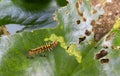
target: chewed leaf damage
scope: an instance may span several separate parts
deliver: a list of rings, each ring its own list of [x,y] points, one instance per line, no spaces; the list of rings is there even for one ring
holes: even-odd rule
[[[52,41],[57,40],[60,44],[61,47],[64,48],[67,53],[71,56],[75,56],[76,60],[80,63],[82,58],[81,54],[79,53],[81,52],[76,50],[76,45],[72,44],[68,47],[65,42],[63,37],[62,36],[58,36],[54,34],[52,34],[49,38],[45,38],[44,41],[48,41],[51,40]]]

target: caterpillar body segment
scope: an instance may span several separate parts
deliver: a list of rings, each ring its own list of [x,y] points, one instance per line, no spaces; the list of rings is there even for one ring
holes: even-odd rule
[[[53,41],[53,42],[43,45],[42,45],[39,47],[32,49],[28,51],[28,57],[33,57],[38,54],[43,53],[46,51],[50,51],[54,48],[52,47],[56,47],[58,43],[57,41]]]

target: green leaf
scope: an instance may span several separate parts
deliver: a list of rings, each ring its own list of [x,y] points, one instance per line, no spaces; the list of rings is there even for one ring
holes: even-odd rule
[[[101,9],[95,8],[98,10],[97,14],[91,14],[90,11],[94,8],[90,7],[89,1],[85,0],[83,0],[83,3],[81,8],[76,9],[76,4],[78,0],[69,0],[69,4],[66,6],[60,9],[56,12],[56,18],[55,18],[59,23],[57,27],[53,28],[45,29],[33,30],[29,32],[24,32],[8,36],[4,36],[0,38],[0,54],[1,52],[0,59],[0,76],[99,76],[97,75],[104,76],[119,76],[119,69],[120,71],[119,64],[119,37],[120,33],[119,35],[120,30],[118,29],[114,29],[112,30],[104,37],[97,43],[94,43],[94,35],[92,31],[92,27],[90,24],[91,21],[97,19],[99,15],[103,14],[103,10]],[[44,53],[48,56],[42,57],[38,54],[32,59],[27,58],[27,55],[30,49],[34,49],[35,48],[43,45],[46,43],[52,42],[56,40],[59,44],[50,51],[51,52],[47,51]],[[102,58],[108,58],[110,61],[107,63],[100,64],[100,60],[102,59],[97,60],[95,59],[96,53],[98,53],[103,49],[108,52],[108,53],[109,54]],[[84,11],[84,17],[88,20],[84,21],[80,15],[78,10]],[[92,33],[89,36],[85,34],[86,30],[88,30]],[[80,42],[80,38],[83,37],[83,39],[85,35],[85,40],[84,40]],[[108,49],[104,48],[104,44],[108,46]],[[81,23],[78,23],[80,19]],[[111,47],[114,46],[114,49]],[[108,37],[110,34],[110,38]],[[106,40],[107,37],[107,42]]]
[[[67,3],[67,1],[65,0],[56,0],[57,4],[60,6],[65,6]]]
[[[48,4],[48,7],[45,8],[41,10],[36,10],[36,11],[33,9],[30,10],[32,11],[28,11],[21,8],[17,6],[16,6],[18,3],[16,5],[10,0],[2,0],[0,3],[0,11],[1,9],[0,14],[0,26],[3,25],[12,24],[16,24],[23,25],[30,29],[34,29],[46,27],[53,27],[57,24],[56,23],[53,19],[52,16],[53,18],[53,14],[54,12],[57,8],[57,6],[53,6],[52,4]],[[15,0],[18,1],[20,0]]]
[[[61,36],[64,36],[64,32],[62,33],[59,28],[59,31],[54,29],[44,29],[42,30],[34,31],[21,33],[13,35],[14,36],[6,37],[2,37],[0,41],[1,41],[1,51],[4,52],[1,59],[0,70],[0,75],[7,76],[7,75],[18,76],[18,74],[21,75],[29,75],[29,72],[36,71],[37,69],[40,70],[39,68],[35,69],[34,68],[38,66],[41,67],[41,71],[42,73],[42,70],[44,75],[47,71],[51,71],[53,74],[55,70],[55,74],[57,75],[61,74],[60,75],[64,74],[68,75],[72,70],[69,70],[67,71],[68,73],[63,72],[68,69],[66,68],[70,65],[66,65],[66,63],[70,64],[71,61],[73,61],[73,63],[71,63],[71,67],[69,67],[69,69],[72,69],[72,67],[75,67],[77,63],[75,59],[71,57],[69,57],[67,53],[63,50],[65,50],[65,45],[64,38]],[[53,41],[54,40],[58,40],[59,43],[57,47],[56,47],[50,52],[49,52],[47,57],[39,57],[39,56],[33,59],[27,59],[27,53],[29,50],[30,49],[36,48],[38,45],[42,45],[46,43],[47,42],[49,42],[45,40]],[[2,48],[4,47],[8,47],[7,49]],[[2,41],[7,43],[3,43],[2,45]],[[29,70],[30,66],[32,69]],[[46,70],[45,72],[44,74],[44,70]],[[65,70],[60,70],[63,69]],[[43,71],[42,69],[43,67]],[[50,37],[52,38],[49,38]],[[44,69],[45,68],[47,69]],[[49,75],[49,72],[48,73]]]
[[[23,9],[31,11],[32,9],[32,11],[34,10],[36,10],[34,11],[43,9],[48,6],[51,1],[52,0],[41,0],[43,1],[37,0],[12,0],[14,4],[16,4],[18,6],[22,7]]]

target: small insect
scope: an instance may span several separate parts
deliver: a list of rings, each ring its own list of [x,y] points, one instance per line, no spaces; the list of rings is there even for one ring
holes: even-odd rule
[[[28,57],[35,57],[33,56],[41,53],[42,53],[46,51],[48,51],[52,50],[53,47],[57,46],[58,42],[56,41],[53,42],[45,45],[41,45],[41,46],[34,49],[29,50],[28,53]]]
[[[86,39],[86,36],[81,36],[79,39],[79,44]]]
[[[100,60],[101,64],[106,63],[110,62],[109,61],[109,59],[107,57],[106,59],[102,59]]]
[[[107,55],[109,53],[107,51],[103,50],[101,50],[99,54],[98,52],[95,57],[95,59],[99,59]]]

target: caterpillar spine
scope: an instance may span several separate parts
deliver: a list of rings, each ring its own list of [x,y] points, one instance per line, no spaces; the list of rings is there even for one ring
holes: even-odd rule
[[[47,42],[45,45],[41,45],[40,47],[35,48],[28,51],[28,55],[29,57],[33,57],[35,55],[42,53],[46,51],[50,51],[54,48],[52,47],[56,47],[58,43],[57,41],[53,41],[53,42],[47,44]]]

